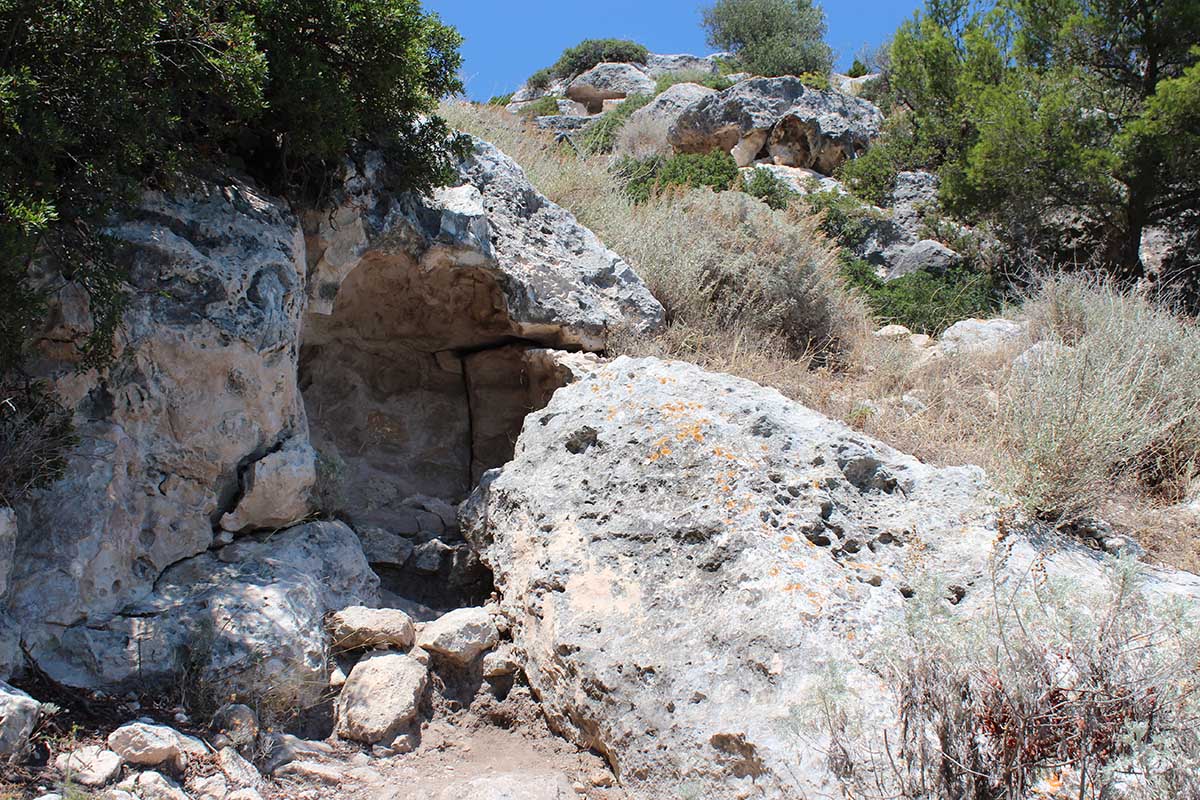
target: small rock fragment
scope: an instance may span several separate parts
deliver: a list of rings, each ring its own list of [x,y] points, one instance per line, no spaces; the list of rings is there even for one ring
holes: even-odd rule
[[[337,734],[342,738],[373,744],[391,737],[416,717],[420,700],[428,681],[428,672],[424,665],[407,655],[395,652],[377,651],[367,656],[355,665],[338,700]]]
[[[356,606],[343,609],[331,615],[328,626],[332,640],[332,647],[336,651],[376,648],[389,648],[406,649],[412,646],[414,635],[413,621],[405,612],[397,609],[373,609],[361,606]]]
[[[139,765],[156,766],[166,763],[181,769],[186,763],[186,757],[180,735],[174,730],[166,726],[141,722],[133,722],[120,727],[110,734],[107,741],[110,748],[128,762]]]
[[[498,632],[490,613],[484,608],[474,607],[454,610],[425,626],[417,638],[417,646],[459,665],[468,664],[482,653],[495,645],[498,640]]]
[[[109,783],[118,775],[121,765],[121,757],[115,752],[92,744],[72,751],[58,755],[55,760],[55,767],[69,781],[89,787],[101,787]]]

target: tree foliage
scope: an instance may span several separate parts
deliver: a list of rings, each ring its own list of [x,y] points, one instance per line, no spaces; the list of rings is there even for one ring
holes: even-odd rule
[[[80,282],[89,293],[97,330],[88,353],[102,363],[120,310],[121,274],[109,256],[103,231],[107,214],[134,199],[142,186],[167,184],[181,174],[225,166],[244,170],[277,192],[318,194],[354,142],[368,142],[389,150],[396,165],[396,187],[427,190],[450,176],[451,132],[431,114],[441,96],[462,89],[456,77],[460,36],[412,0],[0,0],[0,230],[0,373],[11,369],[42,318],[42,298],[27,277],[34,255],[51,257],[65,278]]]
[[[823,10],[811,0],[719,0],[703,10],[703,23],[711,46],[733,52],[744,69],[762,76],[799,75],[809,72],[827,76],[832,67],[833,52],[824,39],[827,27]]]
[[[1131,280],[1142,276],[1139,247],[1143,230],[1196,207],[1200,194],[1200,172],[1197,168],[1197,64],[1200,60],[1200,0],[1150,0],[1134,3],[1117,0],[1002,0],[996,4],[959,0],[928,0],[926,8],[900,27],[891,46],[885,82],[903,120],[891,122],[884,143],[844,169],[849,184],[876,195],[887,174],[906,169],[937,169],[942,173],[942,199],[951,210],[973,222],[990,222],[1012,246],[1050,263],[1069,261],[1096,263]]]

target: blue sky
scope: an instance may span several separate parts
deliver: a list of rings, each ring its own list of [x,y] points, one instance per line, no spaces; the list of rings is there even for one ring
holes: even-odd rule
[[[655,52],[708,54],[699,8],[705,0],[605,0],[587,3],[574,0],[422,0],[425,9],[437,12],[445,22],[453,25],[465,36],[463,75],[470,98],[480,100],[514,90],[530,73],[555,61],[563,49],[587,38],[622,38],[636,40]],[[838,66],[845,67],[862,44],[879,44],[923,2],[919,0],[825,0],[829,29],[827,40],[839,55]]]

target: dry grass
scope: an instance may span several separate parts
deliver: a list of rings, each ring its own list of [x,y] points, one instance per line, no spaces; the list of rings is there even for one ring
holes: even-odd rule
[[[1196,490],[1200,445],[1200,332],[1194,322],[1171,314],[1145,300],[1075,275],[1045,280],[1022,305],[1007,309],[1004,315],[1030,322],[1027,339],[1000,353],[924,358],[908,345],[867,336],[870,325],[864,306],[838,279],[833,247],[817,230],[815,219],[795,210],[775,212],[743,195],[699,190],[658,197],[639,207],[627,201],[605,158],[582,158],[499,110],[456,105],[445,110],[452,124],[493,142],[520,163],[540,191],[567,208],[633,265],[670,312],[669,330],[652,340],[615,336],[612,351],[679,359],[757,381],[933,464],[978,463],[1031,513],[1064,518],[1099,515],[1121,526],[1163,563],[1200,570],[1200,520],[1172,506]],[[1037,341],[1052,354],[1028,367],[1014,368],[1015,357]]]
[[[623,156],[641,160],[656,156],[669,156],[673,152],[668,140],[669,124],[667,120],[650,116],[634,116],[621,128],[616,137],[614,154],[619,157]]]

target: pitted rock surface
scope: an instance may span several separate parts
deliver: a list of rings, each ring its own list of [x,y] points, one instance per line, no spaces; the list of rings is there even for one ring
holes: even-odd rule
[[[670,128],[669,141],[677,151],[699,153],[721,150],[732,153],[741,168],[763,158],[779,165],[810,168],[829,176],[840,163],[864,152],[878,132],[883,118],[881,112],[869,102],[837,92],[808,88],[796,77],[754,78],[705,98],[687,108]]]
[[[327,613],[355,605],[379,605],[379,579],[370,569],[355,533],[340,522],[314,522],[271,535],[247,536],[219,550],[182,561],[165,572],[152,596],[102,626],[73,628],[64,633],[60,649],[39,651],[39,663],[53,664],[64,682],[73,686],[148,686],[174,679],[185,666],[195,680],[205,680],[256,697],[266,692],[301,703],[315,703],[327,681],[325,617]]]
[[[148,193],[137,210],[109,231],[119,244],[118,262],[127,267],[132,288],[114,365],[104,375],[77,371],[68,352],[36,364],[72,410],[79,444],[71,453],[63,478],[17,507],[19,533],[7,600],[12,617],[21,623],[27,645],[35,652],[56,648],[61,636],[79,626],[103,626],[118,610],[147,598],[160,574],[172,564],[205,551],[213,541],[213,517],[237,494],[239,470],[306,428],[297,379],[300,317],[305,304],[303,242],[301,226],[285,204],[244,183],[198,183],[174,195]],[[59,678],[53,663],[41,665],[52,677]]]
[[[904,589],[928,572],[964,589],[969,609],[973,587],[997,570],[1004,577],[1006,555],[1017,547],[1036,558],[1037,548],[1015,535],[1002,541],[996,524],[997,502],[978,467],[932,468],[753,383],[684,364],[622,357],[559,391],[545,409],[528,417],[512,463],[489,474],[462,514],[469,534],[493,569],[526,674],[553,726],[580,744],[605,753],[631,797],[782,798],[836,795],[839,784],[825,756],[827,741],[818,729],[795,732],[797,709],[815,701],[827,670],[836,670],[869,737],[880,737],[897,722],[895,701],[872,669],[879,642],[903,619]],[[1076,554],[1063,561],[1063,575],[1102,577],[1090,554]],[[1028,575],[1029,558],[1022,556],[1013,572]]]

